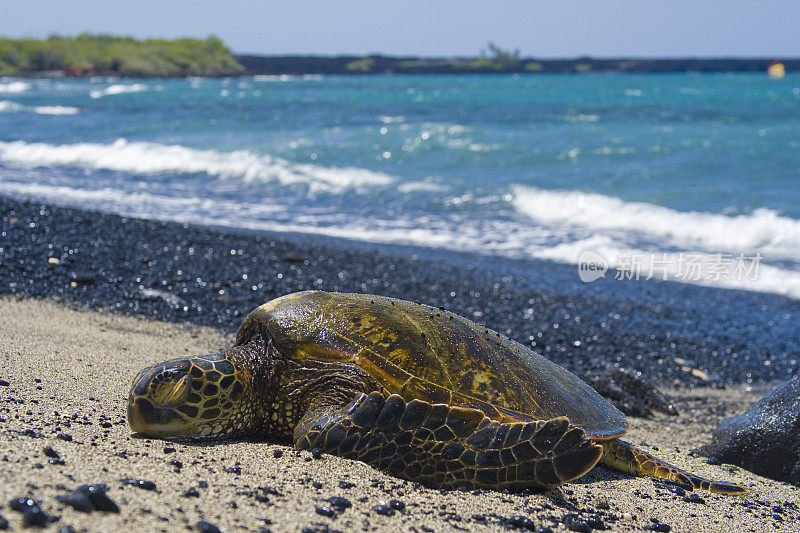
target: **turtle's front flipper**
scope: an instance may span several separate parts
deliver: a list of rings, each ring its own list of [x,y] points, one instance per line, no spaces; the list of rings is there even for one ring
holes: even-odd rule
[[[672,481],[692,489],[702,489],[714,493],[734,495],[745,493],[749,491],[741,486],[729,483],[712,481],[690,473],[672,465],[622,440],[616,439],[602,443],[604,449],[602,464],[617,470],[641,476],[647,476]]]
[[[400,477],[438,487],[540,488],[551,489],[580,476],[595,466],[603,450],[588,439],[582,430],[570,424],[566,418],[524,423],[501,423],[491,420],[478,410],[414,400],[407,403],[398,395],[385,396],[377,391],[367,395],[361,394],[343,409],[314,409],[304,416],[295,430],[294,438],[296,449],[318,448],[328,453],[366,462]]]

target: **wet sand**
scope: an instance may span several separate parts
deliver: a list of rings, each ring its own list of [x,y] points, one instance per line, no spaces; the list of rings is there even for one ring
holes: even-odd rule
[[[800,519],[800,489],[726,465],[709,465],[688,450],[707,441],[711,429],[720,419],[743,410],[770,388],[770,384],[670,389],[681,415],[630,419],[630,441],[700,475],[740,483],[753,490],[744,497],[717,496],[702,492],[678,494],[675,489],[645,478],[636,478],[599,468],[575,482],[549,493],[513,494],[491,491],[438,491],[388,476],[366,465],[325,455],[318,459],[280,443],[255,442],[177,443],[133,437],[125,420],[125,402],[130,381],[140,367],[171,357],[215,350],[230,344],[231,334],[207,326],[185,325],[99,311],[74,310],[52,300],[4,298],[0,300],[0,378],[8,384],[0,386],[0,513],[14,530],[21,528],[22,515],[9,507],[11,498],[33,497],[48,515],[60,518],[47,529],[58,532],[64,526],[86,531],[141,530],[186,531],[204,520],[225,531],[248,530],[296,531],[357,530],[421,531],[538,529],[589,531],[602,525],[616,530],[707,531],[791,531],[793,521]],[[106,483],[109,496],[119,505],[120,513],[80,513],[58,502],[55,497],[89,483]],[[155,482],[155,492],[120,483],[122,477]],[[389,516],[373,509],[394,499],[406,506]],[[325,500],[335,496],[346,498],[353,506],[340,511]],[[50,446],[65,464],[51,464],[43,449]]]

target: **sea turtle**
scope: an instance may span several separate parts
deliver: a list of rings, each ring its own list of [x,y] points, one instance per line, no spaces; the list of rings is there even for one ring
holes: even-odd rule
[[[395,475],[437,487],[553,488],[583,475],[599,462],[623,472],[647,475],[718,493],[737,494],[746,490],[733,484],[705,480],[671,465],[619,439],[627,429],[626,417],[576,376],[528,348],[478,324],[443,309],[380,296],[308,291],[290,294],[268,302],[251,312],[238,330],[234,346],[215,354],[175,359],[147,367],[135,377],[128,401],[128,420],[133,431],[162,438],[256,436],[292,439],[297,449],[315,449],[372,464]]]

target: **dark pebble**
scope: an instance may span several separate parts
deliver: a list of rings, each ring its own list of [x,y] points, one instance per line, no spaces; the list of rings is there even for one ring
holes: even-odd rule
[[[686,496],[686,490],[681,486],[676,484],[668,483],[654,483],[658,487],[667,490],[679,496]]]
[[[670,525],[662,523],[657,523],[655,524],[651,524],[644,527],[643,529],[653,531],[664,533],[669,533],[672,529]]]
[[[106,493],[108,487],[103,484],[92,484],[90,485],[82,485],[77,488],[75,492],[86,494],[91,502],[93,509],[100,511],[114,513],[119,513],[120,511],[118,506]]]
[[[45,456],[52,458],[58,458],[60,457],[58,453],[51,447],[50,446],[46,446],[43,450]]]
[[[471,517],[473,521],[484,523],[488,520],[487,519],[486,515],[482,514],[473,514]]]
[[[574,521],[569,524],[568,529],[575,532],[582,533],[591,533],[593,527],[586,522],[582,521]]]
[[[87,494],[76,491],[65,495],[58,495],[56,498],[58,502],[73,508],[74,509],[79,512],[90,513],[94,510],[92,503]]]
[[[315,508],[315,512],[320,515],[330,518],[335,518],[337,514],[335,510],[328,506],[324,505],[317,505]]]
[[[608,528],[604,521],[597,517],[591,517],[585,521],[592,528],[598,530],[604,530],[608,529]]]
[[[355,487],[355,484],[349,481],[341,480],[338,483],[339,488],[344,489],[349,489]]]
[[[530,531],[536,531],[537,527],[535,522],[531,519],[526,516],[520,515],[514,515],[506,520],[505,522],[508,527],[519,529],[522,529]]]
[[[394,509],[398,511],[404,511],[406,507],[405,503],[399,500],[395,499],[391,499],[389,502],[389,506]]]
[[[57,438],[63,441],[70,442],[74,439],[73,438],[71,435],[62,433],[58,435]]]
[[[196,530],[202,533],[220,533],[220,529],[215,525],[209,522],[205,521],[199,521],[196,526]]]
[[[182,469],[183,465],[183,464],[181,461],[174,459],[170,461],[170,464],[178,470]]]
[[[171,446],[165,446],[163,449],[163,453],[168,454],[176,452],[176,448],[175,448]]]
[[[318,460],[322,458],[323,454],[322,450],[319,448],[313,448],[311,451],[313,459]]]
[[[41,528],[46,527],[51,518],[37,505],[25,507],[23,514],[23,525],[26,527],[37,527]]]
[[[69,525],[64,525],[66,526],[62,526],[59,530],[59,533],[75,533],[75,531],[73,527]]]
[[[373,506],[372,510],[381,515],[388,516],[392,516],[395,514],[395,510],[385,503],[380,503]]]
[[[1,515],[0,516],[0,530],[5,530],[9,529],[9,523],[7,519]]]
[[[10,382],[4,379],[0,379],[0,386],[10,386]]]
[[[282,457],[284,453],[283,450],[279,449],[275,449],[274,451],[273,449],[273,457],[276,458],[280,458]]]
[[[339,496],[333,496],[325,500],[340,513],[349,508],[352,507],[352,503],[346,498]]]
[[[706,502],[707,501],[695,493],[692,493],[687,496],[683,498],[683,501],[691,503],[705,504]]]
[[[182,495],[184,497],[193,497],[195,498],[200,496],[200,495],[199,491],[195,488],[190,488],[185,491]]]
[[[156,484],[153,482],[140,479],[124,478],[119,481],[124,484],[134,486],[145,490],[152,491],[156,490]]]
[[[30,507],[37,506],[38,508],[38,504],[34,499],[23,497],[13,499],[9,502],[9,506],[12,510],[20,512],[24,512],[24,510]]]
[[[723,463],[718,458],[714,457],[708,457],[705,461],[707,464],[712,465],[720,465]]]
[[[60,458],[55,458],[57,459],[52,459],[48,460],[48,463],[52,465],[65,465],[65,461],[64,460]]]

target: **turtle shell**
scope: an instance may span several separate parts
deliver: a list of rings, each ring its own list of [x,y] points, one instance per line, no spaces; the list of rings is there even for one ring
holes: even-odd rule
[[[351,363],[368,372],[386,392],[402,395],[408,401],[415,399],[479,409],[491,418],[500,421],[528,421],[565,416],[596,440],[616,438],[625,433],[627,422],[623,414],[575,375],[524,346],[494,331],[445,310],[401,300],[371,295],[309,291],[290,294],[266,303],[249,314],[237,333],[237,345],[247,342],[262,326],[266,327],[278,351],[289,358]]]

